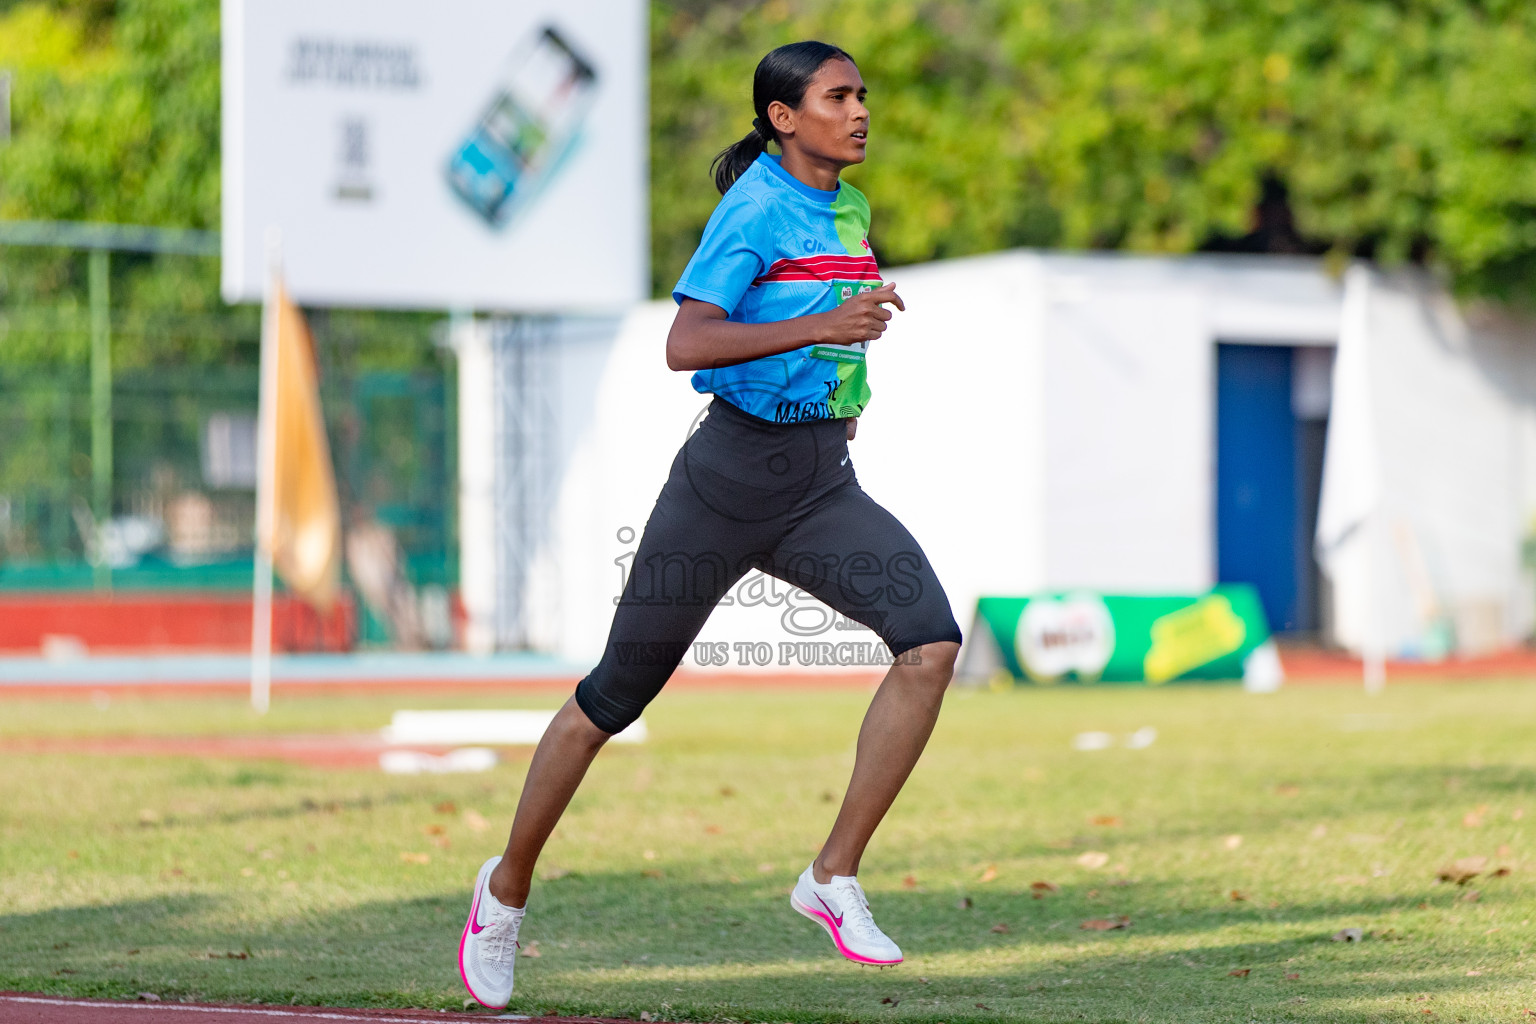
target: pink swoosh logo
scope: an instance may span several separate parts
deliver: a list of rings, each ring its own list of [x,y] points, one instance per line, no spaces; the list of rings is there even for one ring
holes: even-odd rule
[[[831,908],[825,902],[819,894],[815,894],[818,901],[822,903],[828,914],[833,920],[835,925],[840,928],[843,922],[843,915],[833,913]]]
[[[474,903],[472,907],[470,922],[470,930],[471,934],[478,934],[488,926],[481,925],[478,921],[478,909],[481,899],[481,895],[484,890],[484,885],[477,888]]]

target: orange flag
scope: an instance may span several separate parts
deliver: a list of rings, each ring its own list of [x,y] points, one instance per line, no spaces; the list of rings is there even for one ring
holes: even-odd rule
[[[273,374],[274,465],[271,529],[257,539],[270,554],[274,568],[293,592],[323,612],[330,610],[338,592],[340,563],[340,527],[339,504],[319,394],[317,366],[310,332],[300,310],[292,303],[281,283],[274,285],[269,320],[276,368]]]

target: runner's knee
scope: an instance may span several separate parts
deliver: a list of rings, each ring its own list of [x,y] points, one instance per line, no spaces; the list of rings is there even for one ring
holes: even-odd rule
[[[660,684],[633,686],[612,678],[606,673],[600,673],[604,666],[601,662],[598,668],[579,683],[573,696],[574,701],[589,723],[606,736],[617,734],[638,720],[644,708],[660,689]]]
[[[901,653],[896,661],[901,670],[897,675],[902,685],[914,693],[936,702],[941,700],[953,676],[954,667],[960,644],[950,641],[938,641],[915,646]]]
[[[612,734],[598,725],[573,697],[557,714],[549,726],[549,731],[556,733],[557,738],[580,744],[588,749],[595,750],[604,745]]]
[[[915,661],[919,678],[926,684],[941,691],[947,687],[952,678],[960,644],[949,641],[939,641],[922,645],[909,652],[909,656],[916,655]]]

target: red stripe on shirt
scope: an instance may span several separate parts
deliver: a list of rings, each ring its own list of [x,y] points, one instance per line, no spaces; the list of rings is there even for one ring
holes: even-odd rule
[[[879,280],[879,270],[875,260],[869,256],[819,255],[797,259],[781,259],[774,262],[765,274],[755,280],[754,284],[777,281]]]

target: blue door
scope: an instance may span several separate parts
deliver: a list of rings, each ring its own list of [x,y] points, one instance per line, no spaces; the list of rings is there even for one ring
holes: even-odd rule
[[[1279,345],[1217,345],[1216,460],[1216,517],[1217,571],[1219,582],[1246,582],[1256,587],[1272,629],[1282,632],[1306,627],[1302,608],[1298,608],[1297,426],[1292,404],[1292,348]]]

